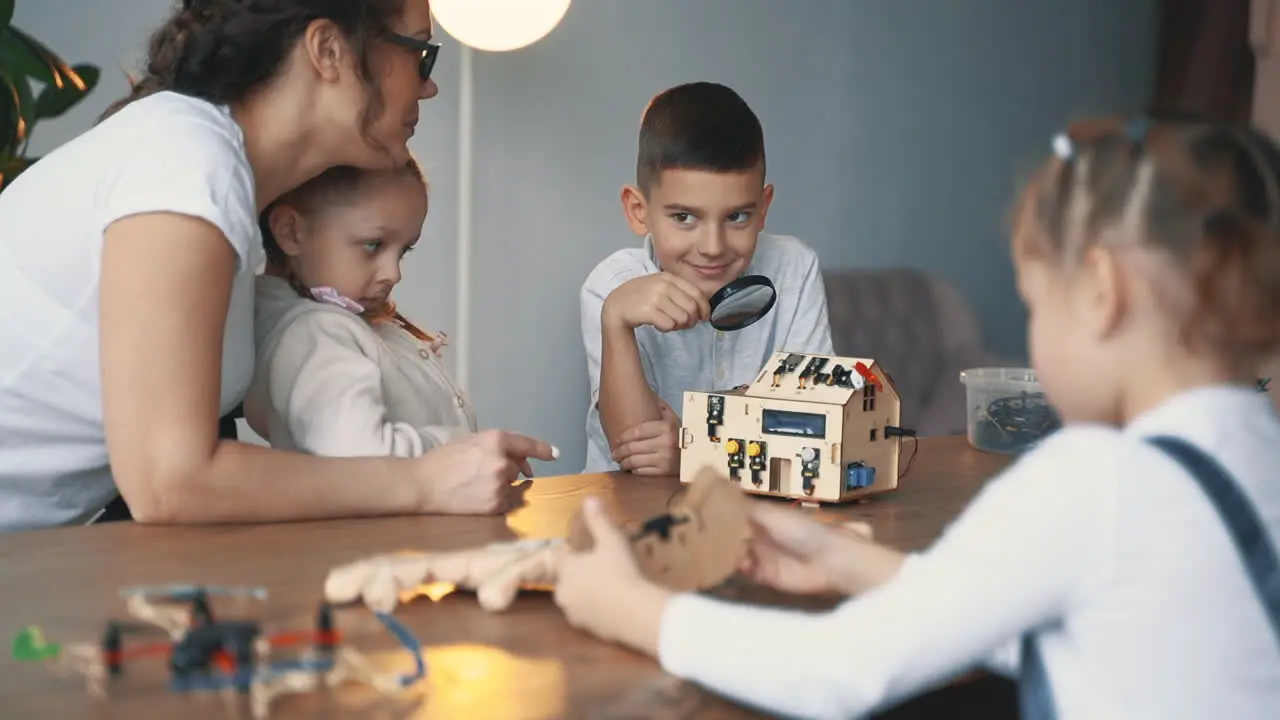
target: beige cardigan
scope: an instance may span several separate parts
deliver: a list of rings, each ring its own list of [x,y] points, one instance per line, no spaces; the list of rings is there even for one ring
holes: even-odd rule
[[[418,456],[458,434],[477,431],[473,408],[448,371],[427,345],[392,323],[380,323],[375,327],[345,308],[300,297],[286,282],[275,277],[261,276],[257,279],[255,316],[256,372],[243,405],[248,425],[274,447],[327,456]]]

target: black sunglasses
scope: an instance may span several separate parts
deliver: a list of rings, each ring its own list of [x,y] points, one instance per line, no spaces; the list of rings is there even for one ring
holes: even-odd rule
[[[401,46],[421,53],[418,70],[421,79],[424,83],[429,80],[440,48],[440,44],[395,33],[388,33],[389,40]]]

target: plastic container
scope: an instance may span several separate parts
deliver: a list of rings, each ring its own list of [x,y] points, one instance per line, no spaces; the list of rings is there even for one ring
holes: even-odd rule
[[[1014,454],[1024,451],[1060,427],[1060,419],[1045,397],[1033,370],[1026,368],[1004,368],[992,367],[967,369],[960,373],[960,380],[966,387],[967,409],[967,432],[969,445],[981,451]]]

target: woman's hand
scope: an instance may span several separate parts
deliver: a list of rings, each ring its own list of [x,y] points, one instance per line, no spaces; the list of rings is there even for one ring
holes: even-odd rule
[[[466,515],[502,514],[518,506],[523,492],[516,484],[522,472],[527,478],[533,475],[529,458],[551,461],[558,457],[558,450],[549,444],[522,435],[494,430],[461,435],[417,458],[418,479],[422,487],[422,511],[428,513]]]
[[[583,518],[594,543],[589,550],[576,552],[564,546],[557,557],[555,600],[571,625],[606,640],[621,643],[641,652],[656,656],[661,617],[671,593],[642,576],[632,552],[630,541],[606,514],[596,495],[584,500]]]
[[[859,523],[834,525],[817,520],[806,511],[756,501],[751,507],[750,521],[752,536],[749,552],[742,568],[743,574],[760,583],[794,594],[856,594],[882,582],[895,574],[901,557],[897,552],[870,542],[870,527]]]

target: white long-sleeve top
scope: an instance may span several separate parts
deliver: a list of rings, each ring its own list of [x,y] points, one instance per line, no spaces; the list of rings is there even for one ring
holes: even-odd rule
[[[255,318],[256,366],[254,378],[244,402],[245,416],[251,427],[274,447],[327,456],[418,456],[460,433],[475,432],[477,423],[470,403],[430,347],[391,322],[373,326],[346,308],[301,297],[286,281],[269,275],[257,278]]]
[[[1217,387],[1188,391],[1141,416],[1123,430],[1071,425],[1045,440],[990,483],[932,547],[908,559],[895,579],[822,614],[739,605],[691,594],[674,597],[661,620],[659,659],[664,669],[748,704],[791,716],[831,718],[860,717],[979,665],[1011,674],[1017,672],[1019,637],[1036,629],[1060,719],[1227,719],[1280,718],[1280,647],[1222,521],[1200,486],[1173,460],[1142,440],[1157,433],[1178,435],[1215,455],[1251,499],[1275,543],[1280,543],[1280,421],[1267,396],[1250,389]]]

